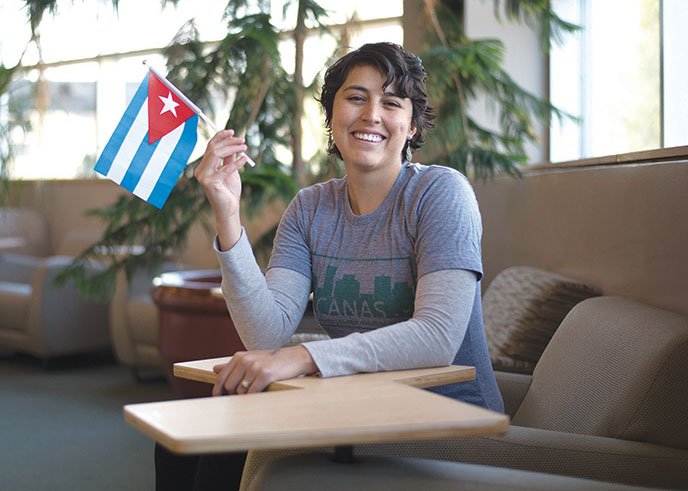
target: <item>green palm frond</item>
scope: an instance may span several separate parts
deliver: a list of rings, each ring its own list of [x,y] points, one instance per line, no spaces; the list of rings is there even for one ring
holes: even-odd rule
[[[576,119],[545,100],[521,88],[504,69],[504,44],[498,39],[471,39],[466,36],[462,25],[444,2],[435,2],[434,23],[435,36],[430,36],[428,48],[422,57],[429,75],[428,92],[433,104],[437,109],[436,129],[428,135],[428,145],[433,161],[439,161],[456,168],[475,178],[489,178],[500,172],[516,176],[520,175],[519,167],[527,161],[526,145],[537,141],[536,127],[539,123],[548,127],[551,119]],[[549,2],[542,0],[494,2],[495,15],[500,16],[499,7],[504,5],[506,18],[535,26],[546,25],[548,39],[553,36],[552,25],[556,26],[556,32],[568,32],[577,27],[560,20],[549,8]],[[495,117],[497,128],[488,130],[480,125],[471,117],[470,106],[479,100],[484,100]]]
[[[550,0],[493,0],[494,12],[496,18],[501,18],[500,7],[503,3],[504,15],[508,20],[523,23],[535,29],[538,34],[539,43],[545,52],[549,52],[553,44],[561,44],[566,35],[579,31],[581,26],[566,21],[558,16],[551,8]]]

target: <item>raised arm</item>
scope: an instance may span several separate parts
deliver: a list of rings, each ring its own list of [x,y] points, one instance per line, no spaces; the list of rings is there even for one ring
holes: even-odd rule
[[[219,377],[212,394],[258,392],[274,381],[314,372],[316,368],[308,351],[302,346],[280,349],[281,342],[285,336],[298,322],[305,306],[294,302],[286,307],[270,290],[256,263],[241,224],[240,211],[241,180],[239,171],[246,162],[246,157],[242,155],[247,149],[243,138],[234,136],[233,130],[224,130],[219,132],[209,141],[203,158],[194,174],[203,188],[214,214],[217,233],[217,249],[220,254],[223,276],[223,287],[230,312],[241,337],[248,347],[257,348],[266,347],[270,349],[235,354],[230,363],[216,367]],[[308,298],[307,285],[304,293],[296,296]],[[227,253],[228,259],[223,261],[222,252]]]
[[[238,241],[242,234],[240,216],[240,205],[241,183],[239,171],[246,162],[246,157],[239,155],[247,150],[243,138],[234,136],[234,130],[220,130],[208,143],[203,159],[193,174],[202,186],[213,211],[219,242],[220,250],[225,251],[231,249]]]

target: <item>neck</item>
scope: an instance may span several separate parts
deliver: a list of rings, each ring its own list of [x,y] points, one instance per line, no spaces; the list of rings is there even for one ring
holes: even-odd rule
[[[401,170],[401,165],[384,174],[370,173],[364,174],[358,173],[348,174],[348,195],[352,210],[357,215],[365,215],[373,212],[380,206],[392,188]]]

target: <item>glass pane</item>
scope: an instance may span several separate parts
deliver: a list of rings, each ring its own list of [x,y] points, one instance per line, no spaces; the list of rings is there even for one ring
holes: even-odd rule
[[[577,8],[584,28],[578,39],[573,39],[574,49],[566,46],[552,53],[551,81],[553,102],[574,113],[583,119],[578,132],[570,129],[563,132],[555,125],[553,132],[551,156],[553,161],[610,155],[660,147],[660,68],[659,45],[659,0],[564,0],[556,3],[557,7]],[[576,72],[580,73],[581,81],[576,83]]]
[[[686,88],[686,80],[688,80],[688,63],[686,57],[686,46],[688,46],[688,3],[684,0],[663,0],[663,62],[664,116],[664,147],[688,145],[688,92]]]
[[[582,33],[576,33],[568,36],[566,42],[562,45],[553,47],[550,59],[550,98],[557,107],[566,112],[577,117],[581,117],[583,109],[582,72]],[[582,154],[582,129],[580,124],[570,119],[565,119],[560,122],[555,120],[552,125],[550,132],[550,161],[557,162],[579,159]],[[581,0],[554,0],[553,5],[556,12],[561,18],[579,25],[583,24]]]
[[[95,64],[83,64],[79,66],[47,69],[40,80],[36,71],[26,74],[25,79],[14,82],[26,88],[15,92],[17,100],[10,100],[9,104],[22,104],[28,106],[29,131],[15,141],[21,142],[15,146],[16,155],[12,169],[13,177],[20,179],[61,178],[73,178],[91,175],[96,156],[96,89]]]
[[[185,21],[195,18],[202,40],[216,40],[225,37],[227,20],[222,17],[227,0],[204,0],[202,9],[196,1],[183,0],[174,5],[169,1],[161,12],[160,2],[120,2],[116,13],[109,2],[77,3],[59,2],[57,15],[46,14],[40,29],[43,61],[63,66],[47,68],[42,79],[46,82],[38,85],[38,71],[24,72],[11,96],[0,99],[0,121],[7,121],[10,107],[19,108],[32,124],[26,135],[18,130],[12,134],[16,157],[12,167],[12,178],[24,179],[95,177],[93,167],[145,73],[140,61],[144,59],[164,73],[166,61],[159,55],[150,53],[167,45]],[[381,16],[382,21],[351,30],[352,47],[371,41],[386,40],[402,43],[404,33],[397,19],[403,12],[403,0],[378,3],[361,0],[346,2],[327,0],[319,3],[332,11],[332,22],[345,22],[355,13],[360,20]],[[22,0],[0,1],[0,26],[10,34],[0,41],[0,61],[8,65],[16,63],[27,44],[29,29]],[[332,35],[309,35],[305,48],[305,82],[310,83],[338,46]],[[305,113],[305,154],[307,159],[323,148],[324,134],[319,106],[313,101],[308,101]],[[293,70],[294,54],[293,43],[285,36],[282,56],[286,69]],[[31,43],[22,61],[25,66],[38,62],[38,49]],[[275,25],[282,19],[283,1],[273,1],[272,5]],[[191,160],[200,155],[206,146],[202,130]],[[213,116],[218,127],[224,124],[228,109],[222,108]],[[78,43],[64,33],[78,32],[88,43]],[[68,63],[72,60],[114,54],[92,61]],[[138,50],[149,51],[144,56]]]

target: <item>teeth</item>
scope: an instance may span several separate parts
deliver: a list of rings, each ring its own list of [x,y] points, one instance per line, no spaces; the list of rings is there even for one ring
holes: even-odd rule
[[[377,134],[371,134],[365,133],[355,132],[354,131],[353,136],[358,139],[371,142],[378,142],[382,141],[383,137]]]

